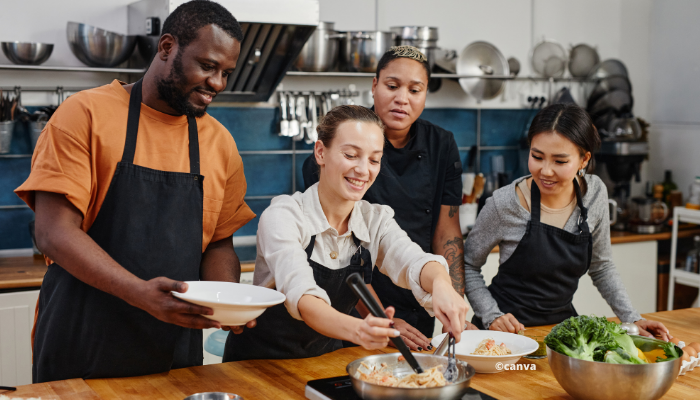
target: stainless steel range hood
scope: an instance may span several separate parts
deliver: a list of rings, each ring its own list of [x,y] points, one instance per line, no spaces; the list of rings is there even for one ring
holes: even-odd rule
[[[319,7],[318,0],[218,0],[217,2],[229,10],[241,24],[244,35],[237,67],[229,78],[227,87],[223,92],[216,96],[215,101],[239,102],[256,102],[268,100],[319,23]],[[147,67],[155,54],[162,24],[170,13],[187,0],[142,0],[128,5],[128,35],[139,35],[138,45],[139,50],[130,61],[130,67]]]

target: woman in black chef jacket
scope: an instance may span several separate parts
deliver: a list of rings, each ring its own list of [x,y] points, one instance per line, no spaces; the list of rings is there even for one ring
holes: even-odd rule
[[[419,118],[425,106],[430,69],[426,56],[412,46],[396,46],[387,51],[379,61],[372,87],[375,111],[385,126],[385,146],[381,164],[381,172],[363,198],[369,202],[388,205],[395,211],[395,218],[399,225],[424,251],[444,256],[448,263],[453,286],[458,293],[464,294],[464,272],[462,239],[458,211],[462,196],[461,165],[458,149],[452,133]],[[431,347],[427,337],[432,337],[435,321],[419,304],[410,291],[397,286],[386,276],[374,270],[371,286],[382,303],[396,308],[396,326],[405,342],[414,350]],[[317,168],[312,155],[304,164],[303,171],[306,188],[318,181]]]
[[[587,113],[574,104],[556,104],[544,108],[535,116],[528,133],[530,149],[528,167],[531,175],[516,180],[510,185],[495,191],[487,201],[465,243],[466,287],[467,296],[476,313],[472,322],[480,328],[510,332],[515,332],[527,326],[555,324],[577,314],[572,302],[580,277],[587,272],[601,294],[622,322],[634,322],[642,335],[656,334],[667,340],[672,337],[662,323],[643,319],[633,307],[612,260],[609,223],[607,190],[599,177],[585,173],[592,162],[592,155],[600,145],[599,135]],[[494,246],[499,246],[500,263],[498,272],[487,289],[480,270]]]
[[[353,342],[369,349],[385,348],[390,338],[401,334],[392,326],[393,308],[388,306],[386,313],[389,319],[368,316],[362,320],[348,315],[359,301],[345,282],[350,274],[361,273],[366,283],[371,277],[374,266],[396,283],[410,290],[423,307],[432,311],[459,338],[468,308],[461,295],[453,290],[444,257],[423,252],[395,222],[391,208],[361,200],[379,173],[384,145],[383,125],[374,112],[361,106],[341,106],[329,111],[317,128],[319,140],[315,144],[314,154],[320,169],[320,181],[303,192],[275,197],[260,218],[257,237],[257,251],[254,284],[274,288],[286,295],[285,303],[270,308],[259,317],[255,328],[244,330],[241,335],[228,335],[223,361],[314,357],[342,348],[341,340]]]

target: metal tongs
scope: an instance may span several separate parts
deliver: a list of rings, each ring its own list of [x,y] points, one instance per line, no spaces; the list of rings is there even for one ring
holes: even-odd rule
[[[447,352],[448,364],[446,369],[443,375],[445,379],[448,383],[453,383],[457,380],[459,372],[456,365],[456,341],[454,335],[449,331],[449,340],[447,348]]]
[[[374,316],[380,318],[388,318],[383,309],[372,295],[366,285],[363,279],[359,273],[353,273],[347,278],[346,282],[351,288],[355,294],[367,307]],[[399,337],[392,337],[391,340],[403,356],[414,371],[418,374],[423,373],[424,371],[403,340]]]

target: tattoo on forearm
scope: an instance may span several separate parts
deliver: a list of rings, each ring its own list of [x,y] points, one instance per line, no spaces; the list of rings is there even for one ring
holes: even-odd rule
[[[454,238],[446,242],[443,247],[443,255],[449,266],[449,271],[453,287],[459,294],[464,295],[465,291],[465,275],[463,251],[463,244],[462,237],[456,235]]]
[[[453,218],[455,215],[459,213],[459,206],[449,206],[449,218]]]

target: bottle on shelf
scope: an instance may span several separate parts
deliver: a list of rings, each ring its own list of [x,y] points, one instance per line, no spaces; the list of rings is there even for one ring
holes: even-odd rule
[[[670,208],[669,199],[669,194],[673,191],[678,189],[677,185],[672,179],[672,170],[665,170],[665,177],[662,183],[663,189],[663,200]]]
[[[700,210],[700,176],[696,176],[694,182],[690,185],[688,202],[686,204],[686,208]]]
[[[684,270],[688,272],[699,273],[700,269],[700,236],[694,236],[694,248],[687,253],[685,266]]]

